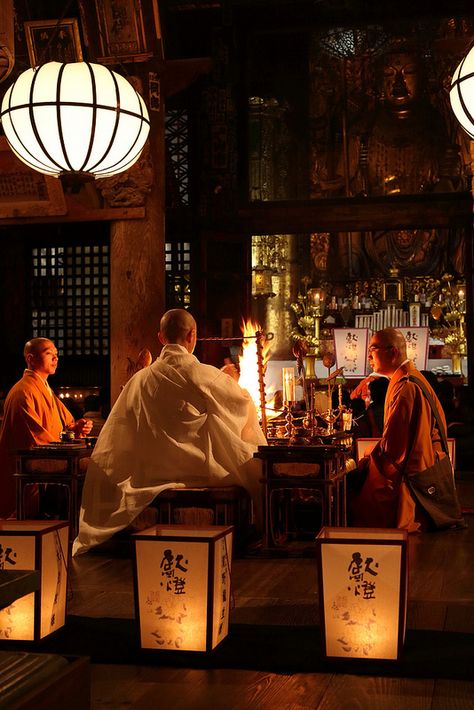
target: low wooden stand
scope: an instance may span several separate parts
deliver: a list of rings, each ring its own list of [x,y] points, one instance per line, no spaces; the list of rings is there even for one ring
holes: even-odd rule
[[[276,497],[285,494],[296,494],[300,491],[304,491],[305,495],[311,495],[320,501],[322,512],[322,526],[345,526],[347,522],[346,515],[346,461],[348,456],[343,447],[336,445],[274,445],[272,446],[260,446],[254,456],[262,460],[263,470],[264,545],[269,548],[278,547],[279,543],[275,522]],[[298,466],[294,466],[294,472],[289,465],[304,464],[314,469],[308,473],[298,473]],[[284,464],[289,472],[279,472],[278,464]]]
[[[16,481],[16,495],[17,517],[20,521],[26,519],[26,513],[24,505],[24,493],[27,486],[32,485],[59,485],[65,487],[68,493],[68,518],[70,526],[70,541],[74,540],[77,534],[82,487],[85,479],[85,471],[80,464],[81,460],[91,455],[91,450],[84,445],[80,447],[74,446],[69,447],[67,445],[57,447],[41,446],[18,452],[15,477]]]

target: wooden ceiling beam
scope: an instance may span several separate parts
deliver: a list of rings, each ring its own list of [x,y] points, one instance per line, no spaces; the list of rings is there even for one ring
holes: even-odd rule
[[[238,210],[237,230],[255,234],[292,233],[309,233],[319,231],[363,231],[424,228],[446,228],[464,226],[472,220],[473,204],[471,193],[464,192],[451,194],[404,196],[400,195],[376,198],[353,198],[287,202],[289,201],[253,204]]]

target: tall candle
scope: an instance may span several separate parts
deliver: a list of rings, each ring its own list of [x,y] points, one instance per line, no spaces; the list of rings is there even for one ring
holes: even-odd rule
[[[352,412],[350,411],[345,411],[347,412],[342,412],[342,416],[343,430],[346,431],[350,431],[352,427]]]
[[[295,371],[293,366],[289,368],[282,368],[283,399],[284,403],[292,402],[296,401],[295,382]]]

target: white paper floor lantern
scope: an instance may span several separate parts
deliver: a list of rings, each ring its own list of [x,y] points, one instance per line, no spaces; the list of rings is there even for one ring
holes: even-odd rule
[[[138,159],[148,136],[150,122],[144,101],[127,80],[105,66],[86,62],[64,63],[50,62],[33,69],[29,69],[22,73],[7,91],[2,102],[1,113],[2,124],[9,146],[21,160],[35,170],[51,176],[62,177],[71,174],[91,179],[110,176],[130,168]]]
[[[40,641],[65,625],[67,591],[69,526],[68,522],[26,521],[6,521],[0,521],[0,563],[3,569],[16,570],[40,570],[40,587],[38,591],[26,595],[0,611],[0,641]]]
[[[133,535],[135,550],[135,600],[140,633],[141,648],[165,651],[190,651],[207,652],[215,649],[228,634],[229,618],[231,599],[231,565],[233,528],[220,526],[198,527],[179,525],[162,526],[158,525]]]
[[[407,531],[389,529],[325,528],[321,529],[316,540],[318,544],[317,552],[319,585],[319,601],[321,621],[322,652],[325,657],[344,659],[396,660],[400,657],[405,635],[407,595]]]

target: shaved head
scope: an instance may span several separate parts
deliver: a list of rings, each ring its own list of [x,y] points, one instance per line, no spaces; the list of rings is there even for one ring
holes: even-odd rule
[[[31,354],[36,355],[44,349],[50,346],[54,347],[54,343],[50,339],[42,337],[38,337],[27,341],[24,347],[23,355],[27,360],[27,355]]]
[[[30,339],[25,345],[24,350],[24,356],[28,369],[33,370],[44,379],[55,373],[58,362],[58,353],[55,345],[50,339],[42,337]]]
[[[396,348],[399,352],[403,361],[407,357],[406,342],[405,338],[401,331],[395,328],[389,327],[377,332],[378,342],[383,346]]]
[[[407,358],[407,350],[406,341],[401,331],[395,328],[389,327],[375,332],[372,337],[368,348],[369,358],[369,362],[373,370],[379,373],[390,377]]]
[[[171,309],[165,313],[161,319],[160,324],[159,338],[164,345],[169,344],[179,344],[185,347],[191,353],[194,349],[196,338],[196,332],[197,328],[195,319],[189,312],[183,309]]]

